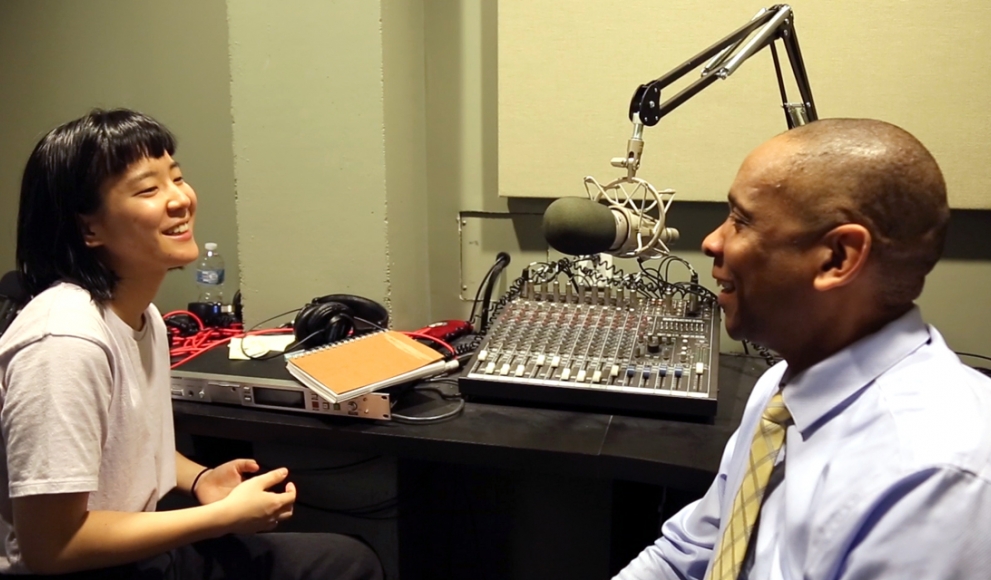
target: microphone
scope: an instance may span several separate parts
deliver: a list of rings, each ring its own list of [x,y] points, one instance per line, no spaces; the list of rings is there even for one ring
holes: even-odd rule
[[[643,257],[647,259],[667,254],[666,243],[678,240],[679,230],[664,227],[663,217],[659,220],[635,210],[615,204],[605,205],[592,200],[575,197],[565,197],[552,202],[543,215],[544,236],[549,245],[559,252],[570,255],[583,255],[606,253],[619,257]]]
[[[19,273],[16,270],[5,273],[0,279],[0,336],[5,332],[28,299],[28,295],[21,281]]]

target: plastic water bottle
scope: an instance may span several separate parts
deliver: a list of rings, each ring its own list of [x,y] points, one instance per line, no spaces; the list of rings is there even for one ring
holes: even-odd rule
[[[225,264],[223,258],[217,250],[217,243],[209,242],[204,244],[206,252],[196,265],[196,281],[200,291],[199,302],[204,303],[223,303],[223,291],[225,279]]]

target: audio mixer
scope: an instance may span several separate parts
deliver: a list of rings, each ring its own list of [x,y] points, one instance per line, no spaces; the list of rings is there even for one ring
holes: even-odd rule
[[[562,293],[556,281],[552,287],[527,283],[520,296],[505,305],[459,381],[460,391],[472,397],[522,401],[641,414],[715,415],[716,407],[720,321],[719,310],[711,301],[692,293],[669,292],[658,298],[645,297],[627,288],[567,286]]]

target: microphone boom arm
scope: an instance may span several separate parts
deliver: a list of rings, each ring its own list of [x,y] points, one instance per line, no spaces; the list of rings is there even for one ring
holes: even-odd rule
[[[789,129],[817,119],[815,104],[794,27],[793,12],[790,6],[782,4],[763,9],[749,22],[657,79],[641,85],[636,89],[630,104],[629,117],[633,124],[633,136],[629,139],[626,158],[614,158],[611,165],[627,168],[629,178],[634,178],[642,157],[643,143],[642,136],[644,126],[654,126],[665,116],[719,79],[726,79],[740,67],[742,63],[765,47],[770,47]],[[776,40],[782,40],[801,99],[801,103],[789,103],[785,89],[775,44]],[[700,78],[666,101],[660,102],[661,90],[707,61]]]

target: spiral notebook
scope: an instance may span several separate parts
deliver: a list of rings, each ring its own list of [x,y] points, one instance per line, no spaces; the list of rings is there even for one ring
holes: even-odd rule
[[[440,353],[396,331],[384,330],[355,337],[313,349],[286,355],[287,369],[293,376],[324,399],[332,403],[337,403],[387,387],[436,375],[446,371],[447,364]]]

